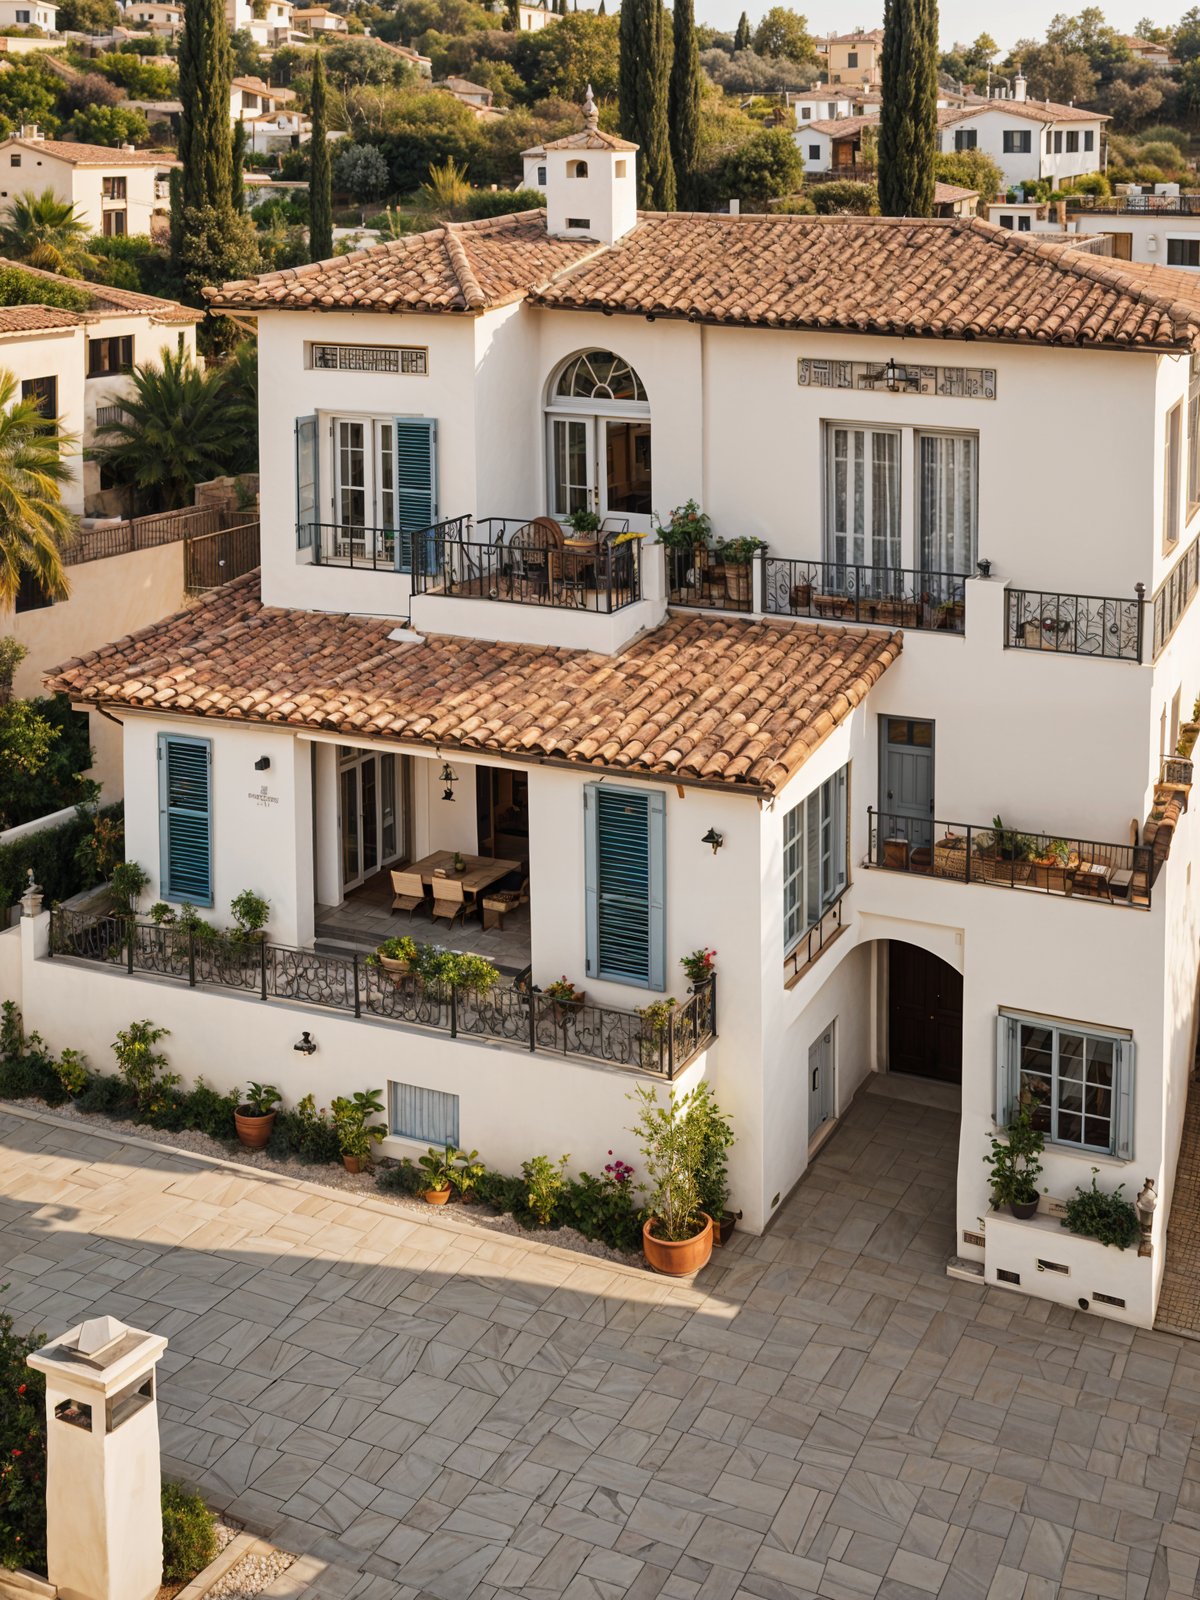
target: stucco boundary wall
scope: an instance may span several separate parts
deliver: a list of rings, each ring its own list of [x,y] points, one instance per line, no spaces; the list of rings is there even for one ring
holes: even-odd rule
[[[683,1093],[704,1077],[708,1053],[702,1053],[670,1084],[649,1075],[463,1037],[455,1039],[373,1019],[358,1019],[321,1009],[139,976],[69,958],[48,958],[49,914],[44,912],[0,938],[0,978],[7,984],[12,965],[5,946],[17,934],[20,945],[20,997],[26,1029],[36,1029],[56,1052],[69,1046],[83,1051],[93,1071],[116,1072],[111,1046],[118,1030],[141,1018],[170,1030],[161,1047],[188,1087],[201,1077],[219,1091],[241,1090],[252,1080],[277,1086],[289,1108],[308,1092],[325,1108],[335,1095],[380,1088],[397,1081],[459,1096],[459,1144],[501,1172],[516,1173],[531,1155],[570,1156],[569,1170],[601,1171],[611,1151],[638,1167],[641,1161],[629,1129],[637,1117],[633,1094],[639,1084],[657,1085],[661,1103],[671,1087]],[[379,1150],[396,1158],[424,1153],[425,1143],[387,1137]],[[318,1045],[312,1056],[294,1051],[304,1029]]]

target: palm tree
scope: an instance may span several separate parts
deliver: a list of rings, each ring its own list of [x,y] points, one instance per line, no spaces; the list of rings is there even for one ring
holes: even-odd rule
[[[27,191],[16,196],[8,205],[0,229],[0,252],[35,267],[73,277],[82,277],[85,271],[95,267],[97,258],[85,247],[91,231],[71,203],[59,200],[48,186],[39,196]]]
[[[89,453],[104,466],[115,484],[130,489],[138,512],[158,512],[191,505],[195,484],[226,474],[235,464],[244,441],[238,435],[257,426],[245,402],[229,395],[226,374],[219,368],[200,369],[188,352],[174,352],[164,347],[161,367],[149,362],[136,365],[132,374],[133,393],[120,395],[121,420],[101,424],[95,432],[102,441]]]
[[[10,372],[0,370],[0,605],[13,606],[25,574],[31,574],[44,594],[53,599],[65,599],[70,591],[61,551],[75,533],[75,519],[61,503],[62,488],[73,476],[65,448],[76,441],[43,416],[36,396],[20,399],[17,380]]]

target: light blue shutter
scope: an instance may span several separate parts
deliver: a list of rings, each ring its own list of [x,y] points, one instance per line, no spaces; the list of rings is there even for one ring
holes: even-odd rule
[[[1116,1102],[1114,1110],[1114,1155],[1125,1160],[1133,1160],[1135,1064],[1135,1046],[1132,1040],[1121,1040],[1116,1043],[1115,1056]]]
[[[665,963],[665,797],[659,792],[639,792],[596,784],[585,789],[585,886],[587,925],[587,973],[592,976],[658,989],[663,987]]]
[[[398,569],[404,572],[412,572],[412,534],[432,527],[438,521],[436,442],[436,419],[406,417],[395,419],[396,443],[396,526],[400,533],[396,543]]]
[[[160,893],[164,899],[211,906],[213,899],[212,874],[211,740],[162,734],[158,736],[160,815]]]
[[[318,433],[316,415],[297,419],[295,425],[297,549],[311,549],[314,539],[314,526],[319,520],[318,451]]]
[[[390,1083],[391,1132],[394,1136],[411,1139],[434,1147],[459,1146],[459,1096],[404,1083]]]
[[[1011,1122],[1018,1093],[1019,1054],[1018,1019],[1000,1014],[997,1018],[996,1035],[994,1120],[998,1128],[1007,1128]]]

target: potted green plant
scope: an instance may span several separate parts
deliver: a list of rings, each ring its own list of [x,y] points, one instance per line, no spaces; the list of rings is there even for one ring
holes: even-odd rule
[[[991,1153],[982,1159],[989,1168],[992,1205],[997,1211],[1007,1206],[1014,1217],[1026,1219],[1036,1214],[1039,1201],[1038,1179],[1042,1171],[1040,1157],[1044,1148],[1044,1135],[1033,1123],[1039,1102],[1035,1098],[1019,1105],[1015,1116],[1007,1128],[1005,1138],[992,1137]]]
[[[601,520],[599,514],[591,510],[581,509],[573,512],[565,519],[578,537],[594,534],[600,530]]]
[[[541,991],[544,999],[550,1002],[552,1013],[556,1021],[561,1021],[570,1013],[582,1007],[586,999],[586,991],[579,989],[564,975],[549,984]]]
[[[639,1024],[638,1042],[641,1065],[649,1070],[658,1070],[662,1064],[664,1043],[667,1039],[676,1005],[675,997],[669,997],[664,1000],[652,1002],[648,1005],[637,1009]]]
[[[369,1118],[383,1114],[384,1109],[380,1090],[355,1092],[351,1097],[338,1096],[332,1100],[330,1108],[343,1164],[348,1172],[357,1173],[370,1164],[373,1144],[385,1137],[386,1129],[381,1124],[369,1122]]]
[[[680,961],[693,992],[710,983],[715,976],[715,965],[716,949],[701,947],[682,957]]]
[[[425,982],[439,985],[448,991],[486,994],[496,987],[500,980],[499,970],[484,957],[468,952],[456,952],[428,946],[419,949],[413,968]]]
[[[421,949],[416,940],[409,935],[384,939],[366,959],[368,965],[378,967],[385,971],[396,981],[412,972],[418,963]]]
[[[131,918],[136,915],[139,900],[150,882],[149,876],[137,861],[121,861],[112,868],[109,881],[109,888],[117,914]]]
[[[423,1172],[426,1186],[422,1191],[422,1196],[426,1203],[432,1205],[445,1205],[450,1199],[453,1189],[454,1166],[458,1153],[453,1145],[448,1145],[443,1149],[429,1147],[427,1154],[418,1158],[418,1164]]]
[[[1078,1185],[1074,1195],[1067,1201],[1066,1214],[1061,1220],[1061,1225],[1076,1234],[1122,1250],[1135,1246],[1141,1237],[1141,1226],[1136,1207],[1122,1195],[1123,1183],[1113,1192],[1099,1191],[1095,1182],[1099,1169],[1093,1166],[1090,1190]]]
[[[652,518],[658,541],[666,547],[670,557],[670,588],[692,588],[698,591],[704,587],[712,528],[711,519],[701,511],[697,501],[691,499],[671,511],[669,520],[665,524],[653,513]]]
[[[475,1149],[469,1152],[458,1150],[454,1152],[454,1164],[449,1170],[451,1186],[463,1204],[474,1204],[477,1199],[477,1186],[486,1173],[486,1165],[478,1159],[478,1153]]]
[[[725,592],[726,599],[731,605],[749,607],[752,596],[752,563],[758,552],[766,548],[766,542],[750,535],[731,539],[718,539],[716,549],[717,559],[723,563]]]
[[[238,1140],[248,1149],[263,1149],[269,1141],[276,1121],[277,1109],[283,1097],[275,1086],[251,1082],[247,1091],[245,1101],[235,1109],[235,1123]]]
[[[242,891],[231,900],[230,909],[236,924],[229,937],[234,944],[261,942],[270,915],[270,905],[268,900],[248,889]]]
[[[714,1243],[724,1247],[735,1228],[737,1215],[728,1208],[729,1192],[727,1165],[727,1153],[735,1141],[728,1116],[721,1111],[707,1082],[702,1080],[695,1090],[692,1113],[698,1119],[701,1129],[699,1161],[696,1172],[701,1209],[713,1219]]]
[[[456,874],[463,874],[467,868],[462,853],[455,849],[453,856],[453,869]]]
[[[713,1218],[703,1211],[698,1175],[704,1158],[705,1132],[702,1116],[693,1113],[695,1090],[679,1097],[671,1090],[666,1106],[659,1103],[655,1090],[640,1085],[635,1096],[642,1108],[632,1132],[638,1137],[645,1162],[649,1216],[643,1226],[643,1252],[650,1268],[672,1277],[691,1274],[705,1266],[713,1250]]]

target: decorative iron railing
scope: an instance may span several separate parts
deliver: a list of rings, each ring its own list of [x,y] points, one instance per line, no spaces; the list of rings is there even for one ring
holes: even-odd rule
[[[1006,591],[1005,647],[1137,662],[1142,660],[1144,587],[1138,584],[1133,598],[1103,597],[1010,589]]]
[[[641,539],[616,542],[622,530],[599,531],[593,541],[585,536],[574,545],[550,549],[523,536],[530,527],[529,519],[487,518],[474,523],[475,539],[436,530],[414,546],[413,587],[415,593],[613,613],[641,599]]]
[[[1083,212],[1100,215],[1119,214],[1147,214],[1164,217],[1200,215],[1200,194],[1181,194],[1177,195],[1145,194],[1110,196],[1075,194],[1067,199],[1068,216]]]
[[[984,827],[877,811],[868,807],[869,842],[867,864],[875,868],[972,884],[990,884],[1060,895],[1096,898],[1113,904],[1146,907],[1150,905],[1154,853],[1148,845],[1123,845],[1027,832],[1003,825]]]
[[[1200,535],[1197,535],[1181,555],[1152,597],[1152,660],[1160,654],[1189,606],[1200,584]]]
[[[724,561],[719,547],[698,545],[689,547],[668,546],[665,552],[667,569],[669,603],[676,606],[750,613],[754,610],[755,565],[753,561],[733,563]]]
[[[698,987],[661,1022],[610,1006],[556,1002],[525,984],[498,987],[485,994],[448,989],[411,976],[395,977],[359,953],[333,954],[143,922],[122,915],[99,916],[58,907],[51,911],[50,955],[96,962],[131,975],[146,975],[252,995],[265,1002],[280,1000],[462,1036],[505,1042],[524,1049],[641,1070],[670,1079],[716,1039],[716,979]]]
[[[965,579],[964,575],[925,569],[858,565],[763,556],[763,608],[767,613],[961,634],[965,632]]]
[[[460,538],[471,526],[471,517],[459,517],[416,530],[401,530],[348,523],[305,522],[297,525],[297,543],[300,550],[311,549],[313,564],[409,574],[413,571],[414,555],[425,573],[432,570],[432,553],[448,540]]]

